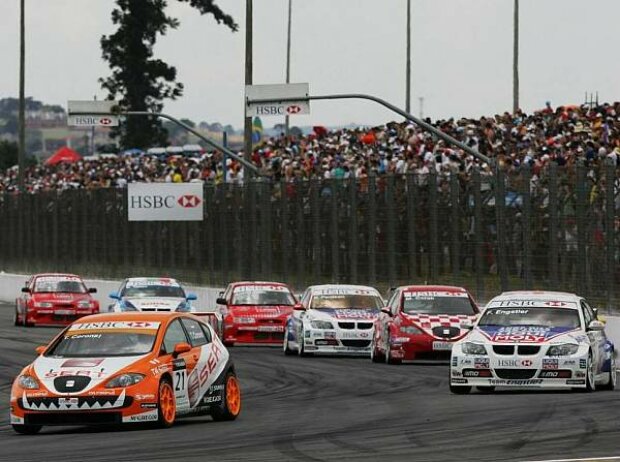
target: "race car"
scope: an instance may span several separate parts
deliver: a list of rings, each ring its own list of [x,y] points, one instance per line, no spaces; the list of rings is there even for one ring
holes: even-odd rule
[[[452,345],[470,331],[461,327],[461,322],[468,321],[473,324],[479,311],[478,307],[473,298],[466,289],[460,287],[446,286],[415,285],[397,287],[376,321],[371,349],[371,358],[373,362],[386,362],[390,364],[400,364],[403,360],[426,359],[449,359]]]
[[[301,298],[301,302],[294,307],[294,311],[287,321],[283,349],[286,355],[297,354],[302,356],[319,353],[369,356],[373,330],[373,324],[383,305],[383,300],[376,289],[368,286],[346,285],[315,285],[306,289]]]
[[[284,337],[284,330],[287,319],[293,311],[293,307],[296,303],[296,299],[288,285],[277,282],[246,282],[232,282],[217,300],[218,307],[223,319],[223,341],[226,346],[232,346],[236,343],[253,344],[274,344],[281,345]]]
[[[241,408],[240,386],[229,354],[209,325],[189,313],[138,313],[106,313],[82,318],[65,329],[49,345],[36,348],[39,355],[34,362],[23,369],[13,383],[10,398],[10,422],[17,433],[32,434],[39,432],[43,426],[142,423],[152,423],[164,427],[170,427],[178,417],[210,413],[214,420],[233,420],[239,415]]]
[[[67,325],[74,320],[84,316],[99,312],[99,302],[93,298],[92,294],[96,292],[96,288],[87,288],[81,277],[71,274],[46,273],[33,275],[26,281],[25,286],[21,289],[22,295],[16,299],[16,304],[14,316],[14,324],[26,326],[41,325]]]
[[[192,312],[196,310],[192,306],[191,302],[197,299],[196,294],[186,294],[183,288],[175,279],[164,277],[157,278],[139,277],[125,279],[117,292],[110,293],[108,296],[116,302],[109,306],[109,311],[117,312],[134,311],[171,311]]]
[[[515,291],[501,294],[489,302],[470,333],[453,346],[450,370],[450,391],[457,394],[468,393],[474,385],[482,391],[493,391],[495,387],[561,388],[593,390],[599,387],[603,389],[615,389],[616,371],[613,344],[606,335],[603,323],[597,319],[597,310],[591,308],[584,298],[571,293],[536,291]]]

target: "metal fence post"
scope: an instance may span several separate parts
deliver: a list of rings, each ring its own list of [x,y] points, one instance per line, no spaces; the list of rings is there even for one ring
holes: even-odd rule
[[[261,259],[261,264],[262,274],[264,279],[272,279],[272,255],[273,251],[272,240],[272,223],[274,218],[272,214],[271,193],[271,185],[270,181],[263,179],[260,184],[261,188],[261,205],[260,209],[261,217],[262,239],[262,245],[263,255]]]
[[[437,184],[437,173],[435,168],[433,165],[430,170],[428,179],[429,205],[429,238],[430,242],[429,259],[429,263],[430,269],[429,274],[431,283],[437,283],[438,275],[438,252],[439,254],[438,235]]]
[[[456,171],[452,171],[450,175],[450,197],[451,219],[451,233],[452,237],[451,248],[451,256],[452,276],[454,283],[458,282],[460,274],[460,242],[462,238],[461,226],[460,203],[460,187]]]
[[[615,234],[614,230],[615,218],[615,196],[614,192],[615,186],[615,166],[612,159],[608,159],[605,166],[605,175],[606,185],[605,194],[605,235],[606,257],[606,291],[607,299],[606,307],[608,312],[612,310],[614,299],[614,286],[616,270],[615,259],[616,255]]]
[[[587,289],[588,285],[586,279],[587,275],[585,270],[588,266],[587,254],[586,229],[585,217],[586,211],[586,168],[582,161],[577,163],[576,186],[576,210],[577,232],[577,254],[578,256],[576,264],[577,284],[576,286],[579,294],[583,296],[587,296]]]
[[[311,255],[312,261],[312,283],[314,284],[318,283],[321,277],[322,248],[321,245],[321,227],[320,218],[321,220],[319,194],[320,182],[314,178],[310,183],[310,211],[311,221],[312,243],[312,251]]]
[[[280,207],[281,239],[281,276],[283,281],[287,281],[288,275],[289,274],[288,267],[290,263],[290,243],[289,220],[289,212],[287,192],[287,184],[285,179],[280,180]]]
[[[505,203],[506,199],[505,184],[505,174],[498,165],[495,169],[496,177],[495,204],[496,212],[496,225],[497,247],[497,271],[499,275],[501,292],[509,290],[509,285],[507,261],[507,250],[505,216]]]
[[[481,179],[480,168],[476,165],[473,170],[473,191],[474,213],[474,231],[473,235],[474,245],[474,259],[476,286],[476,298],[479,300],[484,299],[485,295],[484,278],[483,251],[484,236],[483,235],[482,210]]]
[[[549,279],[552,287],[558,287],[558,275],[559,271],[558,260],[559,255],[558,244],[559,212],[557,165],[554,161],[550,164],[549,177],[549,201],[548,205],[549,215],[549,275]]]
[[[394,176],[391,172],[387,178],[386,202],[387,210],[387,252],[388,274],[388,278],[389,286],[392,287],[396,285],[396,267],[395,244],[395,196],[394,191],[395,187],[394,180]]]
[[[349,278],[348,282],[352,283],[356,283],[358,279],[358,254],[359,248],[358,239],[359,237],[358,226],[357,193],[357,182],[353,172],[352,171],[349,181],[349,243],[348,247],[349,255]]]
[[[259,252],[257,234],[257,187],[256,179],[250,178],[248,186],[250,195],[250,209],[249,213],[250,219],[250,251],[248,255],[250,256],[250,279],[254,279],[256,277],[259,267]]]
[[[305,285],[305,275],[304,271],[305,265],[305,233],[303,192],[302,189],[303,185],[300,181],[295,183],[296,189],[296,230],[297,234],[296,251],[296,266],[297,270],[296,285],[299,288]],[[313,189],[317,186],[312,183],[311,188]],[[317,260],[318,256],[315,255],[312,257]]]
[[[374,286],[376,282],[376,232],[377,228],[376,221],[377,216],[376,203],[376,174],[371,170],[368,179],[369,180],[368,187],[368,276],[369,284]]]
[[[417,264],[418,252],[416,238],[416,202],[417,196],[416,191],[417,187],[415,183],[415,175],[413,172],[409,172],[406,177],[407,185],[407,215],[408,255],[409,278],[412,279],[418,276],[418,269]]]
[[[332,280],[333,283],[338,283],[340,274],[339,267],[339,254],[340,244],[339,237],[338,214],[339,188],[340,180],[334,179],[329,181],[331,188],[331,218],[330,216],[331,252]]]
[[[531,239],[531,195],[530,191],[531,171],[528,165],[524,165],[522,172],[523,176],[522,187],[522,193],[523,203],[522,207],[523,259],[523,271],[524,285],[526,289],[532,289],[532,273],[531,262],[532,258]]]

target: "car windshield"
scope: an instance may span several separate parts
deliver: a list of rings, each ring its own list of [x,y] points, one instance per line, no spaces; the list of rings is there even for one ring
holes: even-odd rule
[[[123,289],[120,296],[132,298],[157,297],[162,297],[185,298],[185,294],[181,286],[174,284],[162,284],[132,283],[128,282]]]
[[[151,351],[156,337],[156,331],[150,332],[131,331],[117,332],[105,330],[107,331],[77,332],[68,331],[53,347],[50,351],[46,352],[46,356],[66,358],[83,357],[112,357],[142,355]]]
[[[34,286],[34,293],[85,293],[88,291],[82,281],[76,278],[50,278],[47,277],[43,278],[36,278]]]
[[[295,302],[294,298],[288,289],[289,288],[278,286],[271,287],[257,286],[242,286],[234,289],[232,300],[232,305],[283,305],[292,306]]]
[[[555,328],[576,328],[580,326],[580,321],[578,311],[574,309],[541,307],[529,307],[525,308],[489,308],[485,310],[478,325],[479,327],[504,326],[530,326]]]
[[[402,308],[405,313],[427,313],[438,314],[461,315],[470,315],[477,314],[474,305],[466,294],[456,293],[452,294],[448,293],[428,292],[404,292]]]
[[[313,296],[311,304],[311,308],[316,309],[324,308],[341,309],[380,309],[383,305],[383,301],[380,296],[372,294],[318,294]]]

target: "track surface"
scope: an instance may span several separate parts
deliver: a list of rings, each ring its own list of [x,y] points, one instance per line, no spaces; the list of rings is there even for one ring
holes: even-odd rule
[[[172,428],[163,430],[146,428],[118,430],[77,427],[69,428],[47,427],[37,436],[16,435],[8,424],[8,407],[10,384],[20,369],[34,358],[34,346],[46,343],[59,329],[12,327],[12,306],[0,304],[0,460],[21,461],[162,461],[167,460],[268,461],[395,460],[446,461],[462,460],[483,461],[556,459],[572,457],[610,456],[620,454],[620,392],[598,392],[594,394],[554,392],[500,392],[488,395],[455,396],[448,392],[448,365],[413,365],[391,366],[371,363],[369,359],[285,357],[279,349],[235,347],[231,349],[241,381],[244,402],[242,413],[238,421],[217,423],[205,416],[181,421]]]

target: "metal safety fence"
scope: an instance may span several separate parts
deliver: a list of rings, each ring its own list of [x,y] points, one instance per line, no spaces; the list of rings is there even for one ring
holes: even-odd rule
[[[526,168],[491,174],[487,171],[393,175],[340,179],[319,179],[277,183],[256,179],[243,184],[204,184],[203,222],[128,222],[126,189],[71,190],[0,196],[0,269],[9,272],[69,271],[91,276],[117,278],[139,275],[168,275],[189,282],[218,286],[240,279],[285,281],[300,289],[310,284],[331,282],[371,284],[383,289],[405,283],[434,283],[464,285],[479,299],[485,300],[502,290],[532,288],[573,291],[591,298],[595,303],[613,310],[620,300],[620,292],[614,289],[620,277],[619,224],[620,201],[615,165],[559,167],[554,163],[539,173]]]

